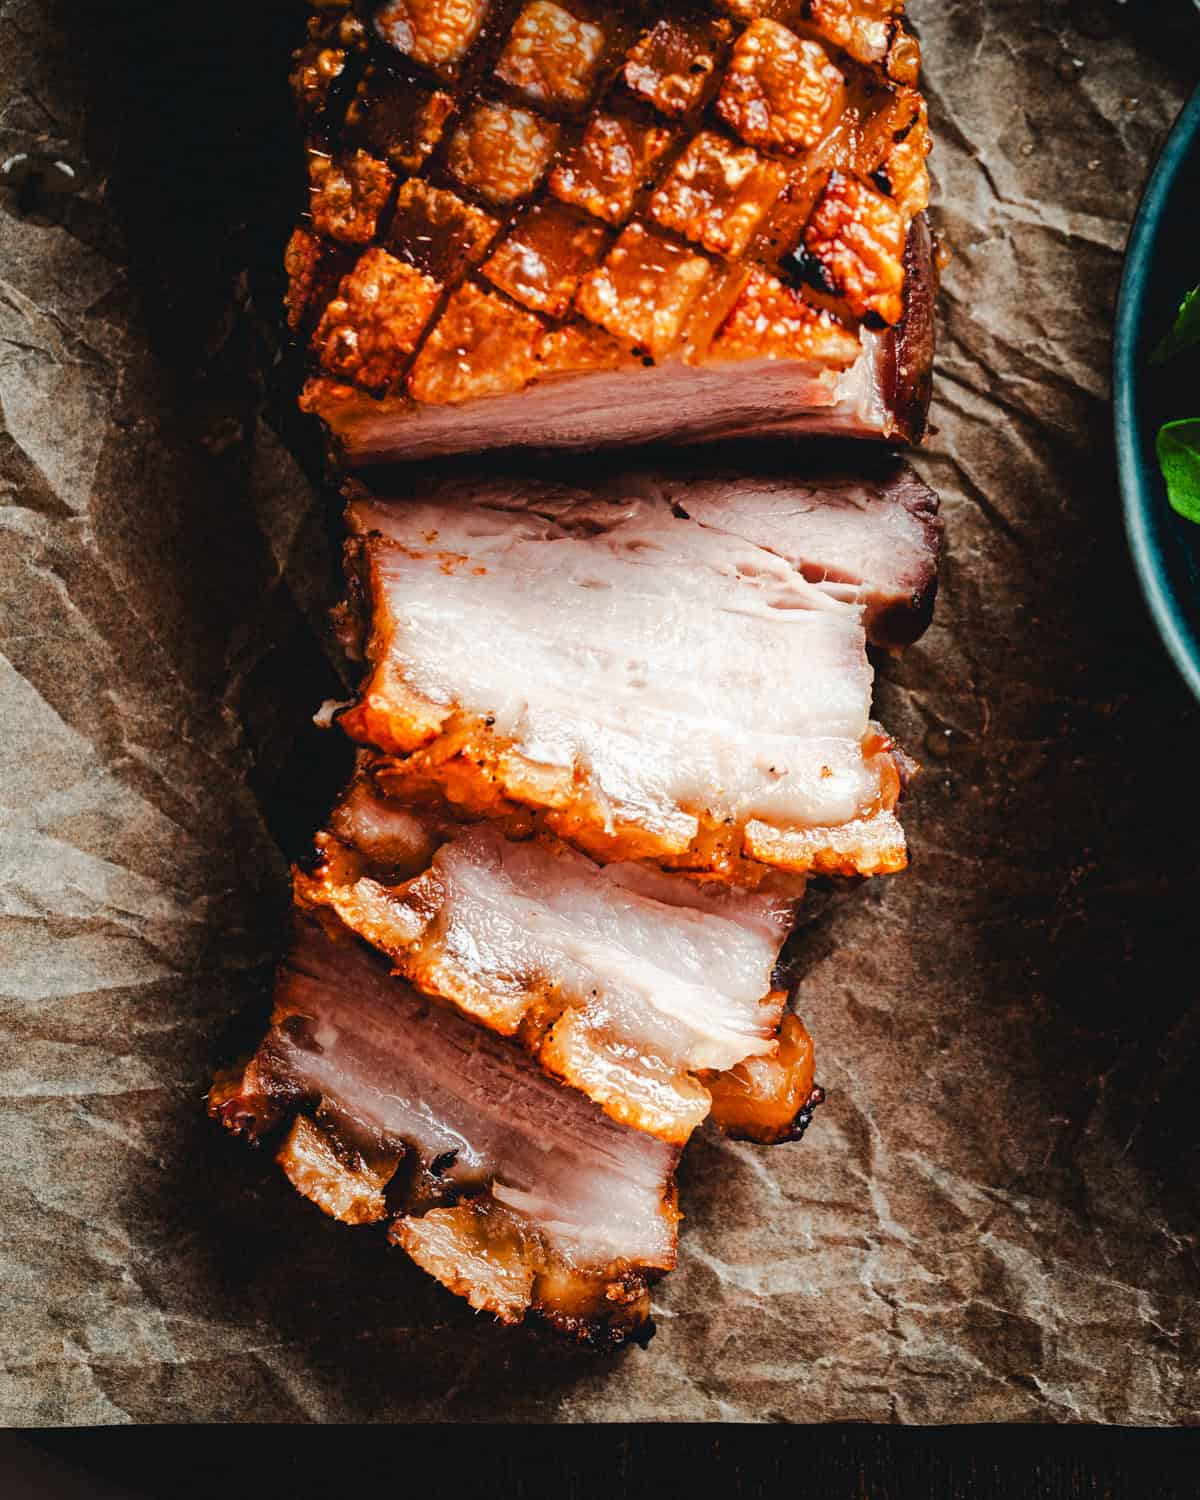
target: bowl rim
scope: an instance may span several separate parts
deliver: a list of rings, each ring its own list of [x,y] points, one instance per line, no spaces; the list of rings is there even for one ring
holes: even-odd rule
[[[1166,648],[1193,695],[1200,701],[1200,636],[1185,616],[1183,606],[1165,573],[1158,507],[1167,505],[1164,491],[1160,502],[1148,492],[1144,479],[1145,448],[1139,417],[1145,343],[1142,316],[1151,272],[1152,252],[1165,206],[1182,167],[1200,143],[1200,87],[1182,109],[1164,145],[1142,197],[1126,247],[1124,266],[1118,295],[1113,353],[1113,404],[1118,472],[1127,541],[1144,599]]]

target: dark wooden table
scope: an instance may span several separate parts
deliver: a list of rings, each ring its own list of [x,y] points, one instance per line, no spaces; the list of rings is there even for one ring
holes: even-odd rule
[[[223,1494],[265,1500],[315,1500],[333,1493],[378,1494],[428,1482],[446,1497],[515,1500],[661,1500],[662,1496],[819,1497],[823,1500],[1180,1500],[1197,1495],[1200,1434],[1090,1428],[1002,1427],[903,1430],[858,1426],[799,1430],[767,1426],[716,1429],[491,1427],[474,1430],[470,1456],[443,1426],[397,1430],[260,1428],[110,1430],[43,1433],[20,1439],[0,1437],[0,1490],[8,1500],[200,1500]]]

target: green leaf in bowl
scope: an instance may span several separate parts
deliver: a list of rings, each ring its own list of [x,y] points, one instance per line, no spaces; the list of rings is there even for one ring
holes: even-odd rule
[[[1160,466],[1167,486],[1170,503],[1175,511],[1190,521],[1200,523],[1200,417],[1169,422],[1160,429],[1157,439],[1157,452]]]
[[[1200,286],[1185,295],[1172,329],[1166,334],[1152,353],[1150,363],[1159,364],[1194,346],[1200,345]]]

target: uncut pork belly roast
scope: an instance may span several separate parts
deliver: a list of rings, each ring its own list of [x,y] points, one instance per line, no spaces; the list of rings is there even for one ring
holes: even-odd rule
[[[918,442],[924,430],[932,359],[932,247],[924,213],[928,199],[926,110],[917,86],[920,53],[897,0],[703,0],[690,5],[582,0],[328,0],[315,8],[292,78],[308,148],[309,206],[288,247],[289,319],[311,365],[301,405],[322,417],[346,466],[508,446],[596,447],[633,441],[822,433]]]

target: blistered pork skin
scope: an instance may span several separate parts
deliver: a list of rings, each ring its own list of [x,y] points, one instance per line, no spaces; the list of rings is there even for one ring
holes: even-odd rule
[[[496,824],[455,825],[441,810],[407,809],[379,798],[361,771],[317,841],[317,857],[293,877],[299,906],[334,912],[342,923],[387,955],[404,978],[503,1035],[514,1036],[551,1072],[585,1093],[615,1119],[681,1145],[711,1109],[710,1080],[752,1059],[780,1061],[779,1030],[785,997],[772,978],[804,882],[792,880],[790,893],[746,892],[630,864],[599,865],[549,835],[513,840]],[[763,1092],[778,1095],[781,1064],[769,1074],[771,1086],[755,1092],[745,1069],[729,1085],[722,1123],[730,1133],[760,1134]],[[796,1081],[788,1125],[807,1104],[812,1085],[811,1047],[806,1056],[788,1054]]]
[[[898,0],[712,0],[708,7],[603,5],[597,0],[363,0],[352,15],[320,6],[293,77],[309,149],[309,205],[287,249],[289,319],[311,362],[302,405],[322,418],[347,466],[491,448],[620,445],[647,440],[701,441],[749,433],[857,435],[917,443],[924,434],[932,353],[927,111],[918,87],[920,57]]]
[[[445,1007],[438,1006],[389,973],[386,961],[334,924],[300,918],[277,984],[271,1028],[247,1067],[218,1077],[209,1095],[209,1111],[230,1129],[254,1138],[284,1132],[276,1157],[299,1192],[346,1224],[390,1221],[389,1236],[423,1268],[474,1306],[513,1324],[531,1309],[582,1340],[615,1343],[647,1331],[649,1282],[676,1263],[677,1216],[673,1178],[678,1149],[616,1123],[583,1096],[547,1077],[524,1052]]]
[[[456,497],[388,505],[358,499],[348,507],[353,613],[368,624],[364,646],[369,669],[357,701],[337,717],[350,736],[390,757],[375,773],[381,792],[408,800],[435,792],[470,814],[503,815],[519,805],[537,811],[552,832],[604,861],[633,859],[753,886],[768,866],[798,874],[876,874],[903,868],[906,844],[894,811],[901,783],[890,741],[869,721],[872,671],[866,656],[861,606],[832,597],[776,554],[676,514],[662,500],[607,503],[590,494],[530,493],[525,511],[494,509],[476,486]]]

